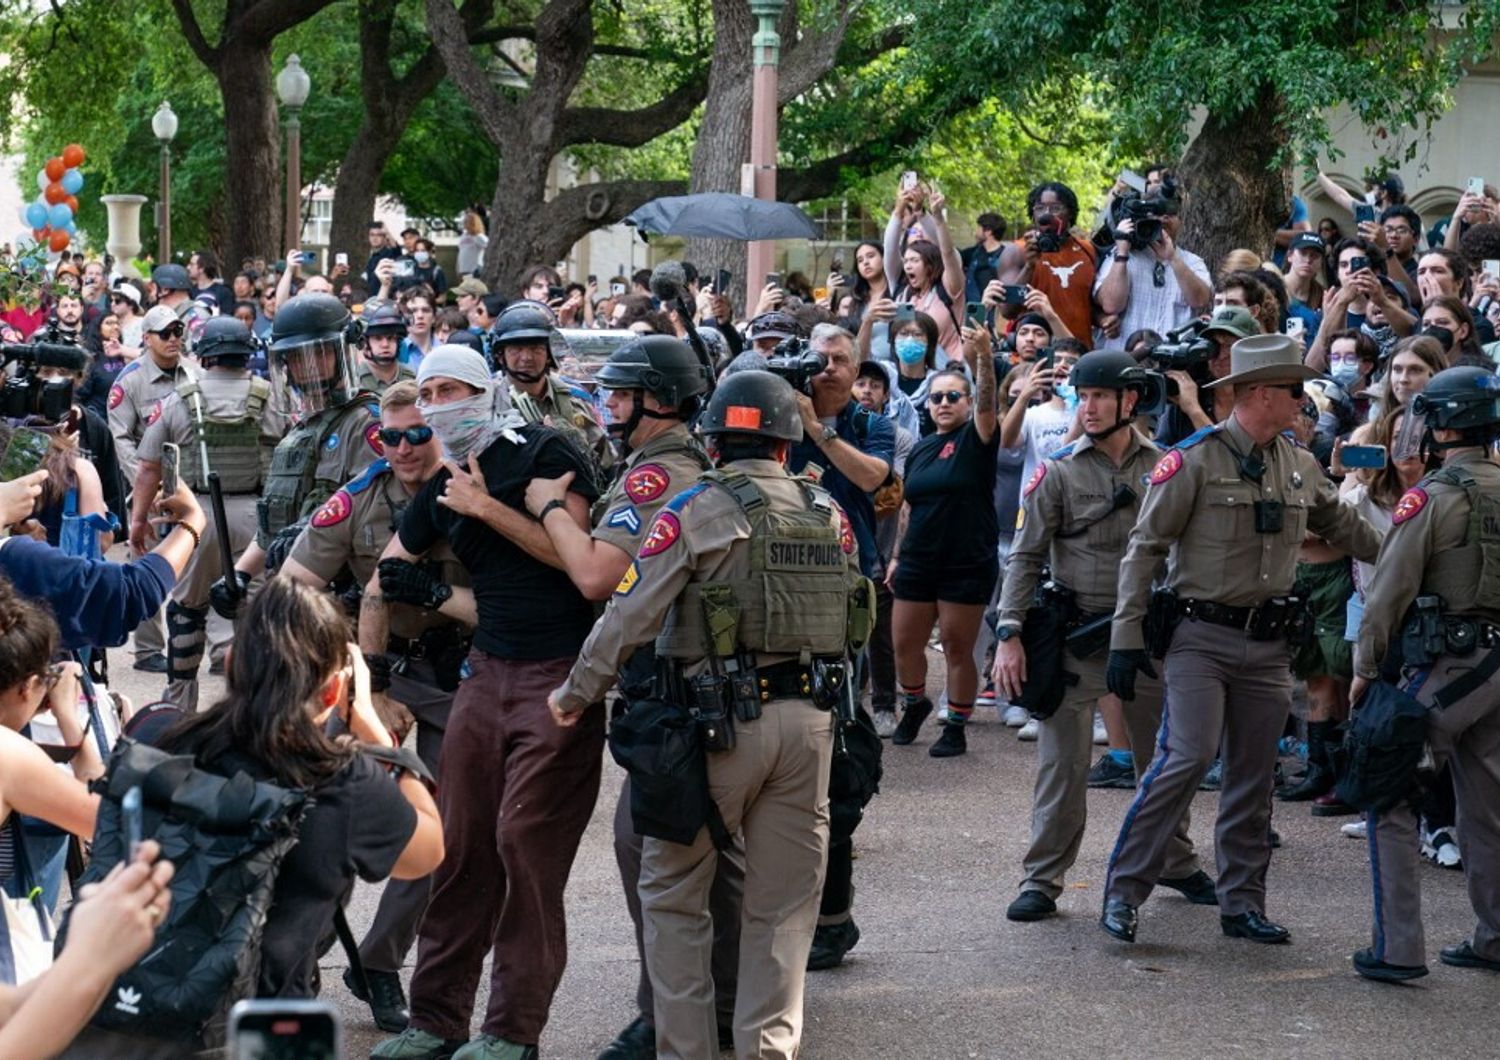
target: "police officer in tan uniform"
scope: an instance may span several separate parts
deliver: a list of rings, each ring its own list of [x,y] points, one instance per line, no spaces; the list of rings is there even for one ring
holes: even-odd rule
[[[149,502],[160,482],[163,443],[179,446],[181,479],[195,491],[203,508],[210,509],[208,473],[216,473],[221,483],[231,555],[237,555],[255,538],[256,502],[264,468],[284,426],[270,405],[271,385],[253,375],[247,365],[258,347],[247,326],[232,317],[216,317],[206,322],[196,345],[202,376],[183,382],[162,403],[160,413],[146,429],[138,450],[139,468],[130,529],[131,544],[139,553],[147,550],[151,533],[147,521]],[[168,683],[162,698],[188,712],[196,712],[198,700],[198,670],[208,638],[209,595],[212,584],[224,574],[216,520],[210,519],[202,543],[173,589],[165,611],[168,631]]]
[[[592,508],[592,533],[586,533],[570,520],[552,517],[551,504],[564,498],[570,479],[533,479],[526,492],[527,507],[541,521],[566,570],[586,598],[605,601],[627,570],[658,510],[713,465],[685,424],[696,415],[708,383],[708,372],[687,344],[670,336],[650,336],[636,339],[615,350],[597,372],[596,381],[608,392],[609,430],[621,454],[614,483]],[[638,888],[642,843],[630,816],[630,781],[625,779],[614,816],[615,853],[641,959],[637,994],[638,1016],[601,1052],[599,1060],[648,1060],[655,1056],[654,1000],[645,962]],[[714,970],[721,1028],[732,1021],[737,954],[739,899],[743,884],[743,852],[735,848],[720,858],[712,893],[715,931]],[[620,667],[622,707],[648,697],[655,674],[656,657],[648,644],[637,650]]]
[[[1410,647],[1413,638],[1401,636],[1405,615],[1420,623],[1423,611],[1434,610],[1445,644],[1423,658],[1402,658],[1403,689],[1428,708],[1428,739],[1436,770],[1450,763],[1460,820],[1458,835],[1469,898],[1478,921],[1471,938],[1441,949],[1439,959],[1450,966],[1500,971],[1500,676],[1500,470],[1490,456],[1500,432],[1500,380],[1488,369],[1464,366],[1440,371],[1413,400],[1409,415],[1424,417],[1424,450],[1441,454],[1443,464],[1400,498],[1367,591],[1357,647],[1351,701],[1357,703],[1369,683],[1379,679],[1397,640]],[[1367,978],[1390,982],[1417,978],[1428,973],[1420,904],[1417,815],[1405,800],[1388,811],[1368,814],[1367,829],[1374,898],[1371,947],[1353,954],[1354,969]]]
[[[858,572],[853,534],[842,511],[819,489],[784,472],[789,443],[803,436],[795,392],[782,380],[766,372],[748,371],[725,378],[709,401],[702,428],[719,467],[659,510],[565,683],[548,698],[559,724],[569,725],[614,682],[618,668],[631,651],[655,637],[665,697],[680,704],[705,704],[717,694],[732,704],[733,747],[722,735],[707,756],[709,790],[727,833],[743,832],[747,864],[733,1033],[737,1055],[792,1058],[798,1051],[805,966],[816,923],[828,836],[828,789],[834,717],[814,702],[850,675],[842,669],[851,639],[846,616],[850,592],[873,591]],[[649,837],[644,840],[640,883],[648,967],[654,989],[657,1056],[698,1060],[717,1054],[708,898],[717,854],[707,826],[687,846]],[[729,659],[758,695],[741,701],[720,676]],[[732,600],[732,624],[711,634],[706,612],[726,606]],[[699,695],[704,673],[716,692]]]
[[[421,566],[391,560],[383,570],[381,601],[361,601],[359,639],[370,669],[372,689],[401,705],[416,722],[416,751],[436,776],[442,740],[476,615],[468,574],[444,541],[435,547]],[[358,586],[368,583],[410,500],[441,467],[441,449],[418,409],[416,382],[404,380],[385,390],[381,400],[381,438],[385,454],[330,497],[310,518],[281,568],[281,573],[320,589],[349,572]],[[349,969],[343,978],[353,993],[370,1005],[377,1027],[397,1033],[407,1026],[408,1012],[399,972],[412,945],[430,896],[431,877],[386,883],[372,925],[358,948],[370,992]]]
[[[1084,436],[1040,464],[1023,491],[1021,524],[1009,554],[1000,603],[994,676],[998,688],[1019,703],[1028,659],[1019,634],[1030,606],[1059,606],[1069,595],[1078,614],[1072,625],[1084,631],[1105,623],[1092,649],[1070,641],[1062,667],[1078,681],[1066,687],[1056,714],[1040,719],[1031,844],[1024,859],[1021,892],[1006,911],[1009,920],[1036,921],[1055,914],[1065,874],[1077,858],[1085,827],[1094,706],[1104,694],[1108,620],[1114,609],[1119,562],[1139,509],[1144,480],[1162,454],[1130,426],[1147,388],[1161,386],[1128,353],[1101,351],[1084,355],[1071,370]],[[1159,883],[1178,890],[1196,904],[1217,904],[1213,881],[1200,867],[1187,832],[1185,812],[1170,842]],[[1161,718],[1160,684],[1153,680],[1138,685],[1138,698],[1124,710],[1136,776],[1143,776],[1151,759]],[[1047,603],[1032,603],[1043,564],[1050,564],[1053,586]]]
[[[491,329],[493,358],[509,382],[511,403],[527,422],[544,423],[562,432],[593,458],[606,478],[615,461],[609,439],[590,402],[574,394],[558,373],[558,363],[551,345],[551,337],[556,328],[554,316],[547,306],[538,302],[523,300],[513,303],[501,312]]]
[[[1234,387],[1234,411],[1220,424],[1203,429],[1167,453],[1150,473],[1147,493],[1121,565],[1106,677],[1108,688],[1128,703],[1134,699],[1137,671],[1153,676],[1144,627],[1154,577],[1170,554],[1165,596],[1151,603],[1156,614],[1169,609],[1174,628],[1165,655],[1165,694],[1159,754],[1141,779],[1110,861],[1101,924],[1110,935],[1134,942],[1138,908],[1161,876],[1169,849],[1197,787],[1222,745],[1224,775],[1216,833],[1219,873],[1217,888],[1223,934],[1263,943],[1286,942],[1290,932],[1265,917],[1265,875],[1270,858],[1269,819],[1277,743],[1291,705],[1288,634],[1299,622],[1300,603],[1291,597],[1298,549],[1308,530],[1360,559],[1371,561],[1380,547],[1378,533],[1352,508],[1345,505],[1313,456],[1283,436],[1301,410],[1304,381],[1318,374],[1303,365],[1301,343],[1277,334],[1240,339],[1231,350],[1231,373],[1209,385]]]
[[[140,357],[122,369],[111,388],[107,401],[109,426],[115,441],[121,474],[127,487],[133,488],[138,470],[137,447],[147,426],[161,415],[161,405],[181,384],[195,379],[198,373],[191,364],[183,360],[186,326],[169,306],[159,305],[148,311],[142,323],[144,351]],[[134,645],[137,669],[163,673],[167,671],[165,626],[160,612],[137,627]]]

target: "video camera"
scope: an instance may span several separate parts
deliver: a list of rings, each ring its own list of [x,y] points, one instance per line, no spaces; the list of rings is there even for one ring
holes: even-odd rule
[[[1145,250],[1161,236],[1163,218],[1178,214],[1180,207],[1177,181],[1169,175],[1164,180],[1159,190],[1148,198],[1134,192],[1119,199],[1114,202],[1112,224],[1116,238],[1120,238],[1118,227],[1120,220],[1129,219],[1134,222],[1134,231],[1127,236],[1133,250]]]
[[[1187,372],[1194,381],[1201,384],[1209,381],[1208,361],[1218,353],[1218,343],[1203,334],[1210,323],[1206,320],[1198,319],[1168,333],[1167,340],[1152,349],[1146,359],[1162,373],[1178,369]],[[1176,397],[1179,389],[1175,380],[1166,377],[1167,397]]]
[[[1056,215],[1052,215],[1036,223],[1036,245],[1040,253],[1055,253],[1062,249],[1064,236],[1064,231],[1062,218]]]
[[[89,362],[87,353],[80,347],[48,343],[0,344],[0,365],[7,369],[7,377],[0,391],[0,416],[12,421],[35,419],[55,424],[67,416],[73,406],[73,380],[41,380],[36,371],[43,367],[58,367],[73,372],[85,372]],[[11,365],[17,366],[14,371],[9,370]]]
[[[811,350],[806,340],[793,337],[784,339],[776,346],[766,362],[765,369],[783,379],[797,391],[811,396],[811,379],[825,370],[828,362],[825,356]]]

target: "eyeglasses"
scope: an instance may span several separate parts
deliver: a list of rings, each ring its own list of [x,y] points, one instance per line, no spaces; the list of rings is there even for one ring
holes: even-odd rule
[[[47,693],[50,694],[62,677],[64,671],[62,662],[57,662],[49,665],[45,671],[37,675],[38,679],[42,682]]]
[[[1267,384],[1267,388],[1274,389],[1285,390],[1295,399],[1301,400],[1305,396],[1304,385],[1300,382],[1286,384]]]
[[[181,338],[185,333],[185,326],[180,322],[176,322],[165,327],[153,333],[164,338]]]
[[[941,405],[949,403],[956,404],[961,400],[967,399],[969,395],[963,391],[949,390],[950,391],[930,392],[927,399],[930,404]]]
[[[434,431],[430,426],[423,425],[403,429],[399,428],[381,428],[377,434],[385,447],[397,448],[403,438],[413,447],[425,444],[433,438]]]

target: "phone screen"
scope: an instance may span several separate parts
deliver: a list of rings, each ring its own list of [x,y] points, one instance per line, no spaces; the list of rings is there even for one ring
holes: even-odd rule
[[[161,470],[161,489],[164,497],[168,497],[176,493],[179,487],[180,449],[176,443],[163,443],[162,449]]]
[[[587,281],[589,285],[597,285],[597,275],[593,274],[588,274]]]
[[[11,481],[28,475],[40,469],[51,445],[50,439],[39,432],[24,428],[15,428],[3,455],[0,459],[0,481]]]
[[[549,300],[554,300],[565,299],[567,296],[567,288],[555,285],[549,285],[548,290],[548,296]]]
[[[905,322],[914,320],[915,316],[915,307],[910,303],[901,303],[896,306],[895,319],[898,322]]]
[[[616,282],[611,284],[610,288],[612,296],[621,296],[625,294],[626,290],[626,284]]]
[[[780,273],[776,272],[766,273],[765,282],[769,286],[781,287],[782,281],[782,277]]]
[[[1360,203],[1355,205],[1354,212],[1356,223],[1374,222],[1375,218],[1375,214],[1374,207],[1368,204],[1364,204]]]
[[[267,1001],[264,1009],[237,1012],[230,1037],[231,1060],[337,1060],[339,1053],[339,1030],[336,1017],[332,1011],[300,1011],[304,1007]]]
[[[916,171],[912,170],[903,171],[901,182],[902,190],[909,190],[916,187],[918,183],[918,175]]]
[[[335,255],[335,264],[341,266],[347,266],[349,262],[347,253],[340,252]]]
[[[1472,177],[1468,179],[1467,190],[1471,195],[1479,196],[1483,196],[1485,192],[1485,181],[1483,177]]]
[[[732,275],[729,269],[717,269],[715,285],[715,293],[721,295],[727,295],[732,283]]]

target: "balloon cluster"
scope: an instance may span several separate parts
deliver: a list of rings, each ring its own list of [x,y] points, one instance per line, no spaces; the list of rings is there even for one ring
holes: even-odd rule
[[[67,249],[76,232],[77,194],[84,185],[84,177],[78,168],[85,160],[85,150],[78,144],[68,144],[60,155],[49,159],[37,176],[39,196],[21,209],[21,219],[30,231],[21,233],[17,243],[44,246],[55,255]]]

